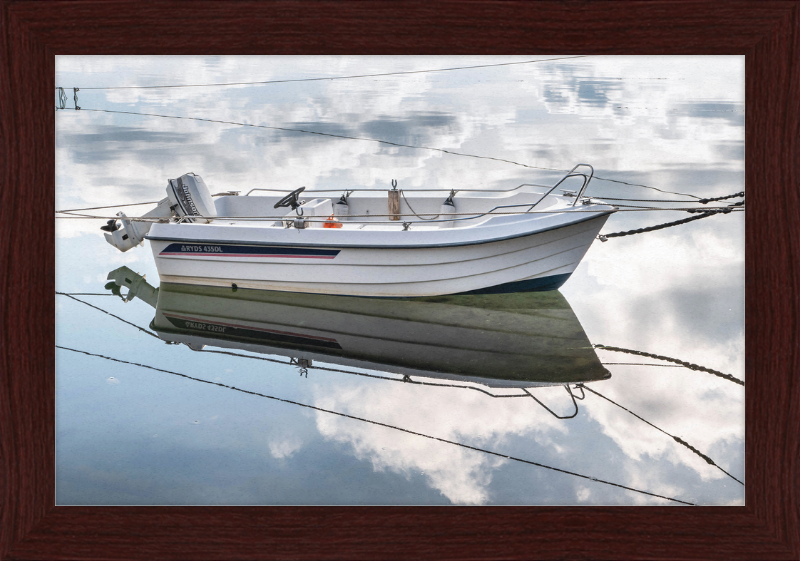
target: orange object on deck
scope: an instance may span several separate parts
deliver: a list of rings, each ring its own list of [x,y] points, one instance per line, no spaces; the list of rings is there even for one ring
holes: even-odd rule
[[[323,228],[341,228],[342,224],[335,219],[333,214],[323,223]]]

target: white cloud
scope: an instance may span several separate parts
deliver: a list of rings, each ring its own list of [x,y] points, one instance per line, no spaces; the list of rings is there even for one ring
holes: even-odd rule
[[[525,435],[546,446],[555,435],[564,435],[569,429],[539,408],[534,408],[529,399],[492,399],[476,392],[377,384],[354,387],[316,388],[314,406],[336,411],[439,438],[494,450],[501,449],[506,438]],[[317,428],[324,437],[350,446],[358,459],[371,462],[375,471],[389,471],[406,476],[423,475],[428,485],[456,504],[484,504],[490,500],[488,488],[494,469],[506,463],[504,459],[412,434],[319,412],[316,416]]]
[[[678,137],[658,140],[657,128],[668,122],[648,107],[629,123],[608,109],[620,100],[605,103],[602,115],[593,115],[596,106],[579,99],[581,83],[612,84],[608,92],[630,104],[636,101],[656,104],[662,116],[697,97],[700,82],[704,93],[740,103],[742,95],[730,86],[732,76],[741,71],[739,59],[642,59],[635,57],[594,57],[586,59],[468,71],[238,88],[180,88],[165,90],[85,90],[86,103],[101,108],[123,105],[120,109],[289,127],[299,123],[311,130],[334,126],[345,135],[381,138],[380,130],[362,130],[370,124],[409,120],[411,143],[464,151],[562,169],[587,159],[607,169],[630,170],[653,169],[655,150],[659,166],[720,163],[715,152],[718,141],[742,137],[741,130],[723,120],[698,119],[687,115],[669,125]],[[75,208],[163,198],[166,180],[192,169],[221,190],[269,186],[292,187],[301,185],[386,186],[393,177],[405,185],[451,187],[494,184],[524,175],[535,178],[536,172],[501,163],[398,148],[362,141],[342,140],[192,121],[65,111],[57,114],[57,208]],[[89,85],[171,83],[203,83],[346,75],[497,62],[490,57],[170,57],[57,57],[58,80],[77,80]],[[413,120],[413,116],[433,113],[453,117],[453,126],[431,127]],[[569,94],[569,104],[547,102],[545,90],[557,86]],[[59,225],[59,237],[97,229],[92,225]],[[557,116],[565,107],[588,112],[586,119],[566,120]],[[121,130],[117,136],[99,142],[95,135],[113,126]],[[120,129],[148,132],[149,141],[124,132]],[[530,151],[531,145],[545,152],[544,157]],[[541,112],[535,117],[524,117],[525,111]]]
[[[592,57],[584,59],[474,71],[252,87],[155,90],[81,90],[83,106],[201,117],[276,126],[339,127],[344,135],[381,137],[376,131],[398,132],[407,123],[410,143],[498,157],[545,167],[564,168],[586,160],[613,177],[634,172],[645,183],[668,189],[716,195],[743,189],[743,179],[732,185],[717,172],[741,173],[744,159],[720,157],[720,146],[743,142],[743,127],[736,119],[743,107],[743,57]],[[167,179],[191,171],[202,174],[214,192],[228,189],[318,187],[387,186],[392,178],[407,187],[503,187],[548,175],[507,164],[371,143],[191,121],[64,111],[56,116],[56,209],[76,208],[162,199]],[[562,292],[568,297],[591,341],[676,357],[744,378],[744,340],[742,326],[726,325],[728,316],[706,318],[709,309],[718,314],[725,297],[737,311],[743,304],[743,215],[709,218],[687,226],[595,244]],[[57,57],[57,83],[82,87],[168,83],[201,83],[345,75],[490,63],[499,59],[485,57]],[[532,411],[529,400],[490,400],[468,390],[441,408],[438,392],[372,386],[319,393],[316,404],[424,433],[494,447],[515,434],[562,454],[567,426]],[[707,374],[682,370],[609,366],[615,376],[598,390],[704,451],[724,443],[744,441],[743,389]],[[490,501],[489,487],[497,461],[479,453],[382,428],[317,413],[316,424],[325,437],[345,444],[376,469],[424,479],[452,502],[478,505]],[[650,431],[632,416],[600,400],[587,398],[585,409],[632,462],[625,475],[648,489],[653,482],[634,465],[648,456],[691,467],[704,479],[716,479],[721,473],[657,431]],[[141,248],[121,254],[104,242],[99,227],[103,221],[56,220],[57,243],[70,238],[82,255],[115,266],[152,267],[151,251]],[[637,217],[617,215],[607,224],[610,231],[679,218],[672,213]],[[288,458],[299,450],[301,441],[281,438],[265,444],[274,458]],[[424,126],[424,113],[453,117],[447,126]],[[599,352],[605,362],[639,362],[639,357]],[[588,487],[575,490],[579,501],[595,500]],[[678,487],[657,482],[667,495]],[[626,188],[627,195],[655,193]],[[134,206],[129,215],[148,209]]]
[[[274,458],[279,459],[289,458],[302,448],[302,443],[297,439],[291,438],[284,438],[275,440],[269,442],[269,449],[270,453]]]

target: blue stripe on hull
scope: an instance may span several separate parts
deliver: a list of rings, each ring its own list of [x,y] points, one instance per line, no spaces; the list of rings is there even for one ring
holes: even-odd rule
[[[302,247],[264,246],[204,243],[172,243],[162,250],[158,255],[177,255],[182,256],[195,255],[228,257],[226,256],[247,257],[290,258],[310,258],[333,259],[339,254],[340,250],[336,249],[322,249]]]
[[[499,294],[557,290],[568,280],[572,273],[567,273],[531,279],[507,283],[485,288],[459,293],[460,294]]]

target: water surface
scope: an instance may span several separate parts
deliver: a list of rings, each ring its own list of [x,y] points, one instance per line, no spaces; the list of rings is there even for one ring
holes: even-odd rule
[[[740,505],[743,501],[744,457],[744,387],[718,376],[649,357],[593,348],[602,345],[670,357],[744,379],[744,212],[595,244],[560,292],[499,297],[356,304],[286,296],[232,296],[161,285],[148,245],[121,254],[102,239],[99,220],[57,219],[57,291],[75,296],[57,295],[56,337],[57,349],[57,504],[98,504],[468,504],[585,505],[677,504]],[[92,87],[236,82],[347,76],[541,59],[545,57],[57,57],[57,85],[78,88],[80,110],[56,112],[56,207],[70,209],[161,200],[167,180],[193,170],[216,192],[257,188],[388,188],[395,178],[401,187],[506,189],[526,182],[551,183],[577,163],[592,163],[597,176],[699,197],[724,196],[744,190],[744,57],[592,57],[447,72],[228,87],[96,90]],[[595,178],[588,191],[595,196],[646,199],[659,208],[687,207],[693,198]],[[531,166],[330,136],[208,122],[94,112],[87,108],[203,118],[380,140],[502,159]],[[634,229],[688,217],[685,212],[659,211],[614,214],[603,233]],[[241,330],[226,338],[205,328],[224,316]],[[164,305],[193,315],[194,327],[169,323]],[[299,338],[288,341],[255,337],[256,329],[278,331],[279,324]],[[586,393],[574,390],[576,409],[563,384],[585,383]],[[335,340],[340,349],[308,344],[312,337]],[[680,438],[716,463],[712,465],[671,436]],[[131,216],[150,207],[123,208]],[[408,347],[393,347],[391,333]]]

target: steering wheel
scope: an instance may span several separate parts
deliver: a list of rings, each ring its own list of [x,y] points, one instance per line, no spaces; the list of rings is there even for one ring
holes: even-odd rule
[[[293,211],[300,206],[298,199],[299,194],[304,191],[305,187],[300,187],[287,195],[278,201],[274,206],[274,208],[287,207],[291,207]]]

